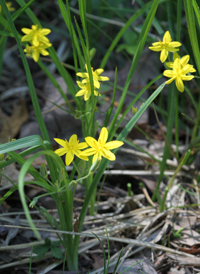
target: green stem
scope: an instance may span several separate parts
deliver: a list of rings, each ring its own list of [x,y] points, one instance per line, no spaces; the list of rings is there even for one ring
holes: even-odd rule
[[[175,86],[173,85],[169,91],[168,96],[168,117],[167,128],[167,132],[166,137],[169,142],[170,143],[171,143],[172,137],[172,132],[174,121],[174,110],[175,106],[174,93]],[[170,152],[167,142],[165,142],[165,145],[163,154],[163,158],[162,162],[160,166],[160,173],[158,179],[152,198],[153,203],[157,197],[159,204],[161,203],[161,198],[159,194],[159,190],[160,184],[163,178],[165,168],[166,164],[166,161],[169,156]]]
[[[165,203],[166,201],[167,195],[172,185],[177,174],[185,163],[190,155],[191,151],[192,150],[188,150],[180,164],[175,171],[174,174],[170,180],[167,187],[166,187],[163,199],[161,205],[160,209],[162,213],[163,210],[164,212],[165,207]]]

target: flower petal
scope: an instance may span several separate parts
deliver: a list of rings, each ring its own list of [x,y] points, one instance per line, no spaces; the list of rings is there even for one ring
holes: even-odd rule
[[[175,71],[180,71],[181,69],[181,63],[179,58],[176,58],[174,62],[173,69]]]
[[[171,36],[169,32],[170,31],[166,31],[163,37],[163,43],[167,43],[171,42],[172,38],[171,40]]]
[[[69,142],[69,146],[74,147],[76,145],[77,141],[77,136],[78,135],[74,134],[70,137]]]
[[[181,60],[181,65],[184,66],[188,64],[190,57],[189,55],[186,55],[182,57]]]
[[[90,159],[86,156],[82,156],[82,151],[78,149],[74,149],[76,150],[73,150],[73,152],[77,157],[86,161],[87,161]]]
[[[98,152],[94,154],[96,155],[93,156],[92,163],[94,163],[98,157],[99,158],[101,159],[102,155],[102,153],[100,152]]]
[[[104,146],[108,138],[108,131],[106,127],[103,127],[101,130],[98,141],[102,147],[103,146]]]
[[[60,145],[64,147],[66,147],[66,140],[63,140],[58,138],[54,138],[55,141]]]
[[[37,35],[34,35],[32,40],[32,44],[37,47],[38,45],[39,47],[39,41]]]
[[[41,42],[45,44],[46,43],[50,43],[49,39],[47,37],[40,35],[38,40]]]
[[[165,62],[166,58],[167,60],[168,55],[168,51],[165,49],[164,48],[161,52],[160,57],[160,59],[162,63]]]
[[[173,55],[173,60],[175,61],[176,58],[179,58],[180,59],[178,54],[175,52]]]
[[[89,146],[91,146],[93,148],[97,149],[99,147],[99,143],[92,137],[88,136],[90,137],[86,137],[85,140]]]
[[[22,37],[21,41],[23,42],[24,40],[24,42],[27,41],[31,41],[33,38],[34,37],[32,33],[30,33]]]
[[[43,49],[40,51],[41,54],[45,56],[49,55],[49,52],[47,50]]]
[[[169,45],[169,47],[175,48],[176,47],[180,47],[182,44],[180,42],[174,41],[175,42],[170,42]]]
[[[149,47],[150,50],[158,52],[162,50],[163,49],[160,45],[158,46]]]
[[[84,100],[86,101],[90,98],[91,92],[88,90],[86,90],[84,96]]]
[[[65,162],[67,166],[70,165],[74,158],[74,153],[70,150],[71,151],[67,151],[69,152],[67,153],[65,158]]]
[[[192,72],[196,72],[196,70],[192,67],[189,72],[194,73]]]
[[[33,30],[26,28],[22,28],[21,31],[26,34],[28,34]]]
[[[39,52],[38,51],[34,51],[32,55],[33,58],[35,62],[37,62],[39,58]]]
[[[80,155],[83,156],[90,156],[96,153],[96,149],[92,148],[88,148],[90,149],[87,149],[83,151],[82,151]]]
[[[104,158],[106,158],[111,161],[115,161],[116,158],[114,154],[110,151],[104,148],[102,151],[102,154]]]
[[[47,35],[52,31],[50,29],[44,28],[42,29],[40,29],[40,33],[43,35]]]
[[[166,62],[167,67],[172,68],[173,68],[173,62]]]
[[[77,145],[77,149],[83,149],[88,147],[88,144],[86,142],[82,142]]]
[[[176,86],[179,91],[182,92],[184,91],[184,85],[182,80],[181,77],[177,77],[175,81]]]
[[[111,141],[107,143],[106,143],[104,147],[105,148],[109,150],[111,150],[119,147],[123,145],[124,143],[120,141]]]
[[[174,76],[174,77],[170,79],[167,81],[166,80],[166,84],[170,84],[172,82],[176,79],[176,76]]]
[[[188,65],[185,65],[183,69],[181,71],[182,74],[186,74],[190,72],[191,69],[193,69],[193,65],[186,64]]]
[[[97,96],[101,96],[101,94],[95,90],[94,91],[94,95]]]
[[[99,74],[103,73],[104,70],[100,68],[98,70],[97,68],[94,72],[94,74],[101,75]]]
[[[68,150],[65,148],[60,148],[54,151],[57,155],[61,156],[67,153]]]
[[[89,77],[88,73],[78,72],[80,73],[75,74],[78,76],[84,78],[89,78]]]
[[[98,76],[98,81],[109,81],[109,78],[105,76]]]
[[[163,73],[163,75],[170,78],[174,77],[174,72],[171,70],[165,70]]]
[[[99,89],[100,88],[100,84],[99,81],[94,78],[93,79],[94,87]]]
[[[195,77],[192,75],[185,75],[181,77],[183,79],[181,80],[188,81],[189,81],[193,79]]]
[[[83,90],[81,90],[77,92],[75,96],[78,97],[79,96],[83,96],[85,93],[85,91]]]
[[[153,45],[151,46],[160,46],[162,42],[155,42],[151,44]]]

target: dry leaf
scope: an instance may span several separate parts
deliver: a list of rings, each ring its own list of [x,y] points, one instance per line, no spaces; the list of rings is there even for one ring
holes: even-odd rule
[[[0,109],[0,118],[1,124],[0,139],[0,143],[4,143],[8,142],[8,137],[11,140],[16,136],[20,129],[22,125],[28,118],[28,113],[23,101],[21,100],[19,105],[14,104],[13,108],[13,112],[11,116],[9,116],[6,114]]]

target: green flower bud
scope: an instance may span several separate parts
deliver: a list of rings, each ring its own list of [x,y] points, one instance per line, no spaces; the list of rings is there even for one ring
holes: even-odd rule
[[[48,174],[47,176],[47,169],[45,164],[41,164],[40,169],[40,173],[42,177],[47,178]]]
[[[134,116],[137,112],[137,107],[135,108],[132,107],[132,112]]]
[[[32,201],[29,205],[29,207],[33,208],[38,201],[38,198],[36,197],[34,197]]]
[[[90,62],[92,60],[96,53],[96,49],[94,48],[92,48],[89,53]]]
[[[100,165],[101,159],[99,156],[95,161],[90,168],[89,173],[92,174],[98,169]]]

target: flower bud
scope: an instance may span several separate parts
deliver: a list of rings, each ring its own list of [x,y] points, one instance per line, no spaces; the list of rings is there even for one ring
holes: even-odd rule
[[[40,169],[40,173],[43,178],[47,178],[47,169],[45,164],[41,164]]]

